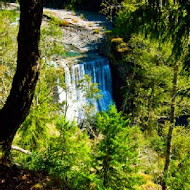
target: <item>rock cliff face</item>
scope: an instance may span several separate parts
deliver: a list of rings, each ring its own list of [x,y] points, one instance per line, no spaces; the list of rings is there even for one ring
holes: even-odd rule
[[[110,63],[110,67],[112,76],[112,95],[115,103],[118,110],[122,110],[123,100],[123,96],[122,87],[125,86],[126,80],[125,82],[126,76],[126,74],[123,68],[127,66],[122,64],[122,55],[117,50],[117,46],[113,43],[111,42],[113,37],[111,33],[109,34],[108,32],[107,39],[107,44],[106,44],[108,48],[106,49],[108,49],[106,53],[108,58],[109,58]]]

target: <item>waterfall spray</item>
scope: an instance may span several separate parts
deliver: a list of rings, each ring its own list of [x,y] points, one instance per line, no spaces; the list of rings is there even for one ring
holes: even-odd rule
[[[64,90],[59,87],[57,92],[60,92],[59,99],[60,102],[65,101],[67,105],[66,114],[67,119],[72,120],[74,119],[75,121],[80,122],[85,118],[85,115],[84,110],[86,105],[90,103],[94,106],[94,113],[98,111],[104,111],[108,110],[110,104],[112,104],[112,82],[110,69],[109,65],[109,61],[105,58],[95,60],[76,64],[69,67],[65,64],[63,64],[65,72],[65,77],[66,89]],[[85,83],[84,76],[84,75],[88,75],[91,79],[92,83],[97,83],[99,88],[101,97],[98,99],[90,99],[86,97],[84,89],[80,87],[85,84],[81,84],[82,82]]]

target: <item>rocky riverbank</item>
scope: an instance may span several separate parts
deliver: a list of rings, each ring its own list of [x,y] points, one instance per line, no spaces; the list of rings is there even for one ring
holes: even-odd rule
[[[100,52],[105,40],[105,31],[111,29],[111,23],[107,20],[105,16],[98,13],[87,12],[83,11],[74,11],[64,10],[48,9],[44,9],[44,12],[47,12],[60,19],[64,21],[69,24],[65,27],[62,27],[63,31],[63,44],[67,46],[73,46],[73,48],[77,49],[82,53],[93,52],[97,53]]]

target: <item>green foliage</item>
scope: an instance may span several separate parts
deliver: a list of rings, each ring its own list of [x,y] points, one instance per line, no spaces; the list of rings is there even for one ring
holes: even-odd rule
[[[115,0],[103,0],[101,4],[101,12],[106,15],[106,16],[112,23],[115,19],[115,18],[117,15],[120,9],[122,8],[121,1]]]
[[[187,92],[189,88],[189,74],[183,70],[184,65],[188,65],[189,55],[189,3],[180,1],[149,1],[123,0],[121,9],[116,19],[116,24],[112,34],[114,38],[111,41],[112,59],[119,74],[118,74],[123,81],[121,94],[124,95],[122,108],[129,116],[133,124],[139,124],[151,143],[151,147],[156,153],[153,157],[160,157],[168,155],[168,151],[166,152],[169,146],[166,142],[172,139],[172,148],[171,159],[178,163],[182,161],[189,151],[187,147],[188,137],[188,129],[175,128],[173,135],[168,136],[168,126],[175,125],[172,119],[171,105],[175,104],[175,117],[182,115],[189,115],[189,95]],[[159,169],[153,168],[151,169],[154,174],[157,184],[160,180],[159,177],[163,168],[163,161]],[[177,89],[174,93],[174,75],[175,65],[179,65],[179,71],[177,74]],[[174,170],[173,176],[175,176],[173,180],[178,180]],[[174,188],[171,183],[167,182],[171,189]]]
[[[52,123],[55,118],[58,117],[58,113],[61,109],[61,106],[58,101],[57,86],[58,85],[57,81],[58,77],[60,80],[59,84],[61,87],[65,87],[63,74],[64,72],[62,68],[56,68],[52,63],[54,59],[54,56],[64,56],[64,50],[60,42],[62,37],[62,31],[56,26],[51,23],[42,26],[41,42],[40,46],[41,46],[42,61],[41,66],[41,73],[37,85],[32,105],[28,116],[19,130],[16,138],[15,139],[15,143],[19,144],[22,147],[32,151],[42,148],[46,147],[47,142],[49,139],[49,135],[48,124]],[[43,140],[46,139],[46,141]]]
[[[49,18],[52,24],[62,27],[67,27],[71,24],[66,20],[63,20],[55,16],[48,11],[45,11],[43,14]]]
[[[98,84],[93,84],[90,77],[86,75],[84,79],[78,85],[84,92],[90,103],[85,107],[86,113],[86,122],[82,130],[74,123],[66,121],[64,106],[66,102],[59,103],[58,99],[57,86],[59,78],[59,86],[65,89],[63,68],[54,66],[54,60],[64,58],[65,54],[62,42],[63,35],[60,26],[68,26],[68,24],[47,13],[51,20],[43,23],[40,47],[41,51],[42,63],[41,73],[34,97],[30,113],[16,137],[14,143],[32,152],[32,156],[15,154],[15,161],[35,171],[43,170],[57,178],[57,182],[62,189],[71,189],[98,190],[159,188],[160,180],[162,173],[164,160],[170,108],[173,72],[173,66],[178,60],[179,64],[178,86],[176,97],[176,116],[190,113],[189,106],[190,102],[189,95],[190,83],[188,74],[182,70],[182,63],[188,64],[189,38],[189,11],[187,2],[177,1],[164,4],[162,8],[157,5],[152,0],[149,5],[144,1],[124,0],[116,22],[116,27],[113,33],[114,37],[110,42],[114,48],[114,56],[118,59],[116,65],[123,81],[122,94],[124,99],[122,108],[130,118],[129,122],[113,105],[107,113],[102,112],[97,114],[97,117],[90,117],[94,110],[92,102],[100,97],[98,88]],[[0,106],[2,107],[8,95],[16,65],[16,38],[18,14],[13,11],[0,11],[0,59]],[[167,181],[169,188],[175,190],[184,190],[189,189],[190,164],[189,153],[189,140],[190,135],[189,128],[175,127],[173,132],[171,165]],[[150,176],[149,184],[139,187],[142,182],[137,173],[140,168],[142,176]],[[81,4],[85,1],[71,1],[71,7],[75,7],[77,3]],[[88,126],[93,132],[93,138],[88,137]],[[118,5],[116,1],[110,0],[108,4]],[[135,126],[133,124],[139,124],[141,128]],[[157,121],[164,119],[162,124]]]
[[[48,148],[44,151],[38,151],[33,153],[27,160],[25,164],[29,169],[38,170],[42,170],[47,172],[52,175],[60,178],[59,182],[63,181],[65,186],[70,188],[79,189],[88,189],[90,182],[89,178],[90,172],[89,168],[91,164],[90,161],[91,161],[90,142],[87,135],[78,128],[74,123],[70,123],[65,120],[64,116],[60,116],[55,123],[57,131],[48,141]]]
[[[56,57],[63,58],[65,57],[65,53],[62,42],[63,34],[63,33],[60,27],[59,27],[55,24],[51,22],[47,22],[49,23],[44,24],[41,30],[41,40],[40,44],[41,54],[42,54],[41,56],[44,60],[47,63],[51,61]]]
[[[117,38],[112,39],[112,44],[116,46],[117,51],[122,55],[122,59],[118,66],[125,86],[122,89],[123,99],[123,103],[122,107],[124,111],[132,116],[131,120],[136,123],[140,124],[143,130],[151,130],[156,128],[157,123],[156,119],[159,119],[159,116],[165,115],[169,116],[169,109],[170,93],[172,81],[172,74],[171,70],[170,63],[167,63],[167,60],[170,55],[170,49],[168,49],[168,44],[160,46],[160,44],[155,41],[150,41],[150,39],[144,39],[142,35],[135,36],[134,34],[128,42],[124,42],[122,37],[120,41],[116,40]]]
[[[79,81],[79,84],[78,84],[81,89],[83,90],[85,94],[84,95],[86,98],[90,100],[91,99],[96,100],[102,96],[98,93],[100,93],[100,89],[99,91],[98,86],[100,84],[94,83],[92,83],[91,77],[87,75],[84,75],[84,79]]]
[[[17,37],[16,39],[18,29],[17,24],[18,14],[14,11],[8,11],[4,10],[0,12],[0,26],[1,24],[0,33],[0,83],[0,108],[3,106],[8,95],[11,87],[11,80],[14,74],[16,66],[17,42]]]
[[[141,181],[137,174],[137,143],[135,142],[139,135],[130,136],[138,129],[129,128],[128,121],[119,113],[117,111],[115,107],[111,107],[108,113],[99,113],[97,117],[97,128],[100,138],[90,139],[85,131],[81,131],[75,124],[65,120],[65,116],[61,115],[55,120],[52,120],[52,124],[54,123],[55,127],[51,126],[52,133],[47,133],[43,140],[40,133],[39,139],[44,141],[41,146],[37,146],[35,151],[30,155],[26,157],[21,156],[17,158],[17,162],[21,163],[26,167],[33,170],[42,170],[57,178],[57,182],[61,188],[82,189],[95,189],[99,190],[108,189],[119,189],[124,188],[133,189],[140,184]],[[40,118],[39,122],[42,123],[44,119]],[[27,142],[24,138],[22,134],[23,142]],[[35,133],[32,129],[31,133]]]
[[[97,118],[97,129],[99,130],[101,137],[100,141],[99,141],[95,150],[96,166],[96,172],[100,179],[102,179],[104,186],[109,189],[119,189],[123,188],[134,189],[134,185],[138,184],[138,179],[135,174],[137,169],[135,165],[137,164],[137,153],[136,149],[138,145],[132,142],[131,134],[131,130],[128,125],[128,121],[121,114],[121,112],[118,113],[115,107],[113,105],[107,113],[103,112],[102,113],[98,113]]]
[[[17,143],[17,144],[26,149],[31,151],[41,148],[39,147],[43,147],[44,140],[45,138],[48,142],[48,136],[47,123],[50,122],[50,118],[47,107],[47,101],[46,104],[41,105],[37,107],[32,108],[29,115],[26,119],[22,126],[19,130],[18,132],[20,137]]]
[[[96,83],[92,83],[92,79],[90,76],[86,75],[84,75],[84,78],[78,81],[77,85],[77,89],[78,88],[82,91],[83,95],[84,98],[87,99],[86,105],[85,103],[82,108],[84,112],[84,117],[80,125],[82,128],[86,128],[88,131],[90,135],[91,133],[94,137],[94,130],[92,129],[94,126],[96,122],[95,114],[94,113],[96,112],[96,108],[94,104],[94,102],[98,100],[98,99],[102,97],[101,93],[100,95],[100,89],[99,91],[98,84]]]
[[[80,14],[80,18],[84,20],[85,20],[85,16],[82,14]]]
[[[189,154],[190,150],[189,144],[190,140],[190,129],[180,126],[179,126],[175,128],[173,132],[173,136],[172,153],[172,159],[177,160],[184,160],[187,155]]]
[[[64,9],[77,10],[98,11],[100,10],[100,5],[102,1],[103,0],[67,0],[63,1],[57,0],[45,0],[44,2],[44,6],[47,7],[52,7],[61,9],[64,8]]]
[[[67,0],[65,4],[65,7],[69,9],[74,9],[85,10],[89,10],[87,11],[91,10],[96,11],[100,9],[100,5],[102,1],[103,0],[71,0],[69,1]]]
[[[123,111],[131,115],[131,122],[141,125],[143,130],[147,130],[151,131],[155,129],[161,132],[161,127],[158,122],[160,120],[169,120],[170,114],[170,108],[171,96],[173,77],[173,66],[176,60],[171,58],[172,50],[173,46],[172,43],[160,43],[156,40],[152,40],[148,35],[145,40],[144,35],[141,34],[137,35],[131,35],[130,39],[125,42],[123,38],[112,38],[111,44],[114,48],[114,51],[112,50],[116,55],[117,67],[120,77],[123,81],[123,86],[121,90],[123,97],[123,102],[122,107]],[[182,65],[180,65],[180,71],[178,75],[178,83],[179,87],[177,99],[177,106],[178,104],[176,115],[181,115],[185,113],[189,113],[189,109],[186,107],[189,103],[189,99],[185,97],[184,93],[186,93],[189,85],[189,77],[182,72]]]
[[[52,123],[58,116],[58,111],[60,111],[62,106],[58,101],[58,95],[56,94],[57,86],[57,78],[59,78],[63,81],[63,70],[51,66],[45,65],[41,71],[40,79],[39,79],[31,108],[28,116],[24,122],[22,126],[18,131],[18,135],[15,140],[17,144],[21,145],[21,147],[31,150],[31,151],[46,147],[47,143],[49,139],[49,130],[48,124]],[[60,85],[64,85],[62,81],[61,83],[60,81]],[[57,102],[54,101],[57,100]]]
[[[116,32],[123,35],[127,37],[133,33],[138,34],[143,32],[144,36],[151,35],[152,38],[155,38],[163,42],[167,41],[172,42],[173,46],[172,52],[172,56],[174,56],[176,60],[180,59],[185,53],[185,58],[186,61],[189,54],[189,15],[189,5],[188,1],[166,1],[165,0],[162,5],[159,1],[149,1],[147,4],[144,0],[138,1],[125,0],[122,2],[123,8],[119,14],[117,21],[117,27]],[[164,2],[169,2],[165,4]]]
[[[190,173],[190,155],[188,154],[180,163],[178,162],[173,161],[171,165],[171,169],[169,177],[168,182],[169,185],[172,190],[185,190],[190,189],[190,177],[189,179]]]

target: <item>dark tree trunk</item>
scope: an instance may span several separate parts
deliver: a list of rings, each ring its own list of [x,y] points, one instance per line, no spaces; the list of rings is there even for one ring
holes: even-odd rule
[[[108,178],[109,164],[109,149],[107,149],[105,157],[103,164],[103,185],[106,187],[108,183],[109,179]]]
[[[177,63],[174,67],[174,73],[173,82],[172,97],[171,103],[170,120],[170,124],[167,139],[166,156],[165,164],[164,169],[163,181],[162,186],[162,190],[166,190],[167,188],[166,179],[167,181],[168,172],[170,164],[171,158],[172,139],[173,127],[174,129],[175,123],[175,114],[176,98],[177,89],[178,73],[178,65]]]
[[[18,50],[17,69],[15,75],[13,79],[12,86],[10,93],[4,106],[0,111],[0,143],[4,152],[4,157],[5,159],[9,157],[10,150],[12,142],[17,130],[25,119],[28,114],[32,101],[36,85],[38,78],[40,67],[40,58],[38,46],[40,38],[40,28],[42,19],[43,7],[43,0],[20,0],[20,26],[18,36]]]

